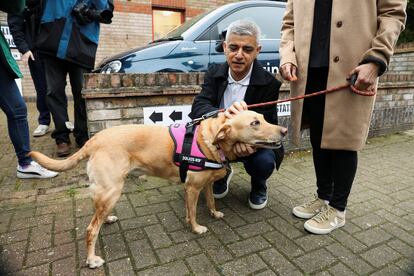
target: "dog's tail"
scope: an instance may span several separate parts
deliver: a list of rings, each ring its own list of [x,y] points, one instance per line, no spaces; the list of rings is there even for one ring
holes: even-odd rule
[[[89,157],[87,145],[87,142],[81,149],[71,156],[69,158],[61,160],[57,160],[49,157],[39,152],[35,151],[31,151],[28,155],[32,158],[42,166],[50,170],[57,171],[59,172],[68,170],[76,166],[80,161]]]

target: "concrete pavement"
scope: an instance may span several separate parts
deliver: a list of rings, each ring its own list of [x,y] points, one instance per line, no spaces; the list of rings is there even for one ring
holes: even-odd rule
[[[269,181],[269,205],[259,212],[247,208],[247,196],[250,189],[249,179],[240,165],[235,165],[236,171],[231,183],[229,196],[217,201],[218,209],[225,213],[224,220],[210,219],[203,196],[199,198],[198,221],[209,228],[208,233],[201,235],[192,234],[185,222],[183,187],[155,178],[138,179],[132,175],[128,177],[124,192],[114,211],[120,220],[115,224],[103,226],[98,244],[98,250],[106,262],[103,267],[93,270],[87,268],[85,262],[85,231],[93,212],[91,201],[88,197],[87,180],[84,162],[74,170],[63,173],[51,180],[20,180],[15,177],[16,158],[7,134],[5,114],[0,113],[0,266],[11,275],[414,275],[414,130],[385,137],[371,139],[359,156],[359,169],[349,201],[346,226],[326,236],[311,235],[303,229],[303,221],[291,216],[291,208],[297,204],[312,198],[315,191],[315,180],[310,153],[305,151],[291,154],[286,158],[279,172],[275,173]],[[32,147],[54,157],[55,142],[48,136],[31,139]],[[33,103],[28,103],[31,132],[36,125],[36,111]]]

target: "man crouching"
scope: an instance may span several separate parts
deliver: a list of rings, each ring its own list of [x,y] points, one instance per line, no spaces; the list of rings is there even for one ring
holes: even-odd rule
[[[259,41],[261,32],[259,28],[254,22],[243,20],[238,20],[229,25],[223,46],[226,59],[224,64],[211,66],[205,76],[201,92],[195,98],[190,115],[192,119],[198,118],[207,113],[219,109],[226,108],[225,116],[231,118],[236,114],[247,109],[247,105],[278,100],[281,83],[272,75],[263,69],[262,65],[256,59],[261,49]],[[261,209],[265,207],[268,201],[266,180],[273,174],[274,168],[278,169],[283,159],[284,153],[283,145],[280,149],[257,149],[250,145],[241,143],[237,143],[233,149],[235,153],[243,163],[247,173],[251,176],[251,191],[248,199],[249,205],[252,209]],[[222,198],[228,193],[230,180],[234,171],[230,167],[225,178],[215,182],[213,186],[214,198]],[[272,124],[277,124],[277,108],[273,105],[252,109],[264,115],[265,119]]]

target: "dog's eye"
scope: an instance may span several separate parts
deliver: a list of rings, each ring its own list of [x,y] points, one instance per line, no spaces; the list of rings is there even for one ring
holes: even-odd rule
[[[258,120],[256,120],[250,123],[252,124],[249,125],[253,126],[257,126],[260,125],[260,121]]]

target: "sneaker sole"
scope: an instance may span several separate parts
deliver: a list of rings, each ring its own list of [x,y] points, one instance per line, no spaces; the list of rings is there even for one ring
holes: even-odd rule
[[[58,174],[51,176],[47,177],[35,174],[29,174],[18,172],[17,171],[17,175],[16,173],[17,178],[22,179],[35,179],[33,178],[40,179],[46,179],[56,177]]]
[[[293,208],[292,212],[296,217],[305,219],[309,219],[316,215],[318,213],[313,213],[315,214],[301,212],[297,210],[295,209],[297,208]]]
[[[51,131],[48,131],[44,133],[36,133],[38,134],[33,133],[33,137],[40,137],[45,135],[49,133]]]
[[[266,201],[261,204],[257,205],[258,204],[254,204],[250,201],[250,197],[248,200],[249,206],[252,209],[259,210],[264,208],[267,204],[268,200],[266,198]]]
[[[331,229],[323,229],[315,228],[311,226],[309,226],[305,221],[304,227],[307,231],[311,233],[320,235],[327,234],[328,234],[334,230],[344,226],[345,224],[345,219],[344,221],[340,223],[335,227]]]
[[[213,194],[214,198],[216,199],[220,199],[225,197],[228,193],[229,189],[229,185],[234,172],[232,168],[231,171],[227,179],[227,180],[226,184],[227,188],[223,193],[219,194],[214,194],[214,191]]]

